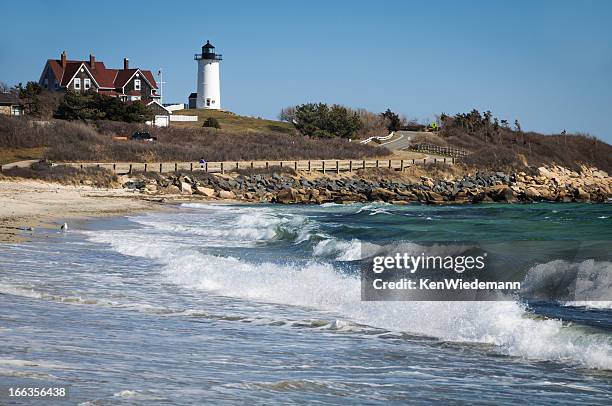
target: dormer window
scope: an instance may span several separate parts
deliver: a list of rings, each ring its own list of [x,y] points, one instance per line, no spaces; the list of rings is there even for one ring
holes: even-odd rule
[[[85,78],[84,81],[84,90],[86,90],[90,89],[91,85],[91,80],[89,78]]]
[[[142,90],[141,89],[141,83],[140,79],[136,79],[134,82],[134,89],[138,91]]]
[[[74,81],[74,89],[76,90],[80,90],[81,88],[81,79],[79,78],[75,78]]]

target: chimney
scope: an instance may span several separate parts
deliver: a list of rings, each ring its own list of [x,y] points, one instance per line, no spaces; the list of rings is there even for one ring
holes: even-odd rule
[[[123,63],[124,67],[122,68],[125,70],[129,69],[129,60],[128,58],[124,58]]]
[[[90,54],[89,57],[89,63],[92,70],[95,69],[95,56],[92,54]]]
[[[66,51],[63,51],[61,55],[61,64],[62,68],[66,69],[66,64],[67,60]]]

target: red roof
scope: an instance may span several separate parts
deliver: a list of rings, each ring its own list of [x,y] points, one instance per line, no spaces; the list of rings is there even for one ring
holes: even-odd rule
[[[140,70],[136,68],[132,69],[107,69],[103,61],[96,61],[93,68],[88,61],[84,61],[72,60],[66,61],[66,67],[62,69],[61,60],[49,59],[47,62],[57,81],[64,87],[67,85],[77,72],[80,66],[84,64],[86,68],[91,74],[93,78],[100,88],[115,89],[123,87],[136,71],[140,71],[142,75],[151,85],[155,89],[157,89],[157,85],[153,75],[150,70]]]

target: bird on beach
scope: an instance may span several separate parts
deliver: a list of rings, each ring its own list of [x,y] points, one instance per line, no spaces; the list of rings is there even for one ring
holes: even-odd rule
[[[64,231],[64,232],[68,231],[68,226],[66,221],[60,228],[60,230]]]

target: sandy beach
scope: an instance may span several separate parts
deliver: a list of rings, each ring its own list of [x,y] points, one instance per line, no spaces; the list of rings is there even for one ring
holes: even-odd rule
[[[69,223],[72,219],[122,214],[144,210],[161,209],[160,199],[147,196],[124,189],[103,189],[86,186],[74,186],[28,180],[12,181],[3,179],[0,183],[0,242],[17,242],[27,238],[29,229],[41,227],[52,228],[58,227],[65,221]]]

